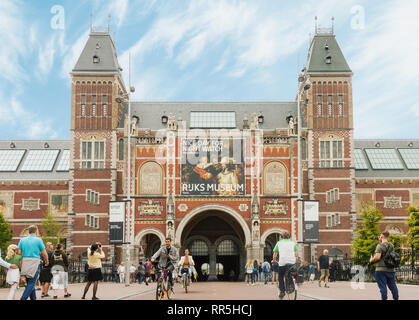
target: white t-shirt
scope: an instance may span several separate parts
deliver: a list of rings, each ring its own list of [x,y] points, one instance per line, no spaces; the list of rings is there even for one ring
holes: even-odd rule
[[[125,271],[125,267],[121,265],[118,267],[118,272],[120,273],[124,273]]]
[[[295,264],[296,262],[295,252],[297,252],[297,247],[295,243],[289,239],[283,239],[278,242],[275,247],[273,251],[278,253],[279,255],[279,263],[278,261],[279,266],[283,266],[287,264]]]
[[[136,267],[135,266],[131,266],[130,269],[130,273],[135,273],[136,269]]]

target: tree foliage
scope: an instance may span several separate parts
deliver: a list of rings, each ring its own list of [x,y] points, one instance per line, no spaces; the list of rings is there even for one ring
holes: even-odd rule
[[[64,237],[64,236],[62,232],[62,227],[60,223],[56,220],[55,219],[49,208],[48,207],[45,213],[44,212],[44,217],[41,221],[41,225],[42,229],[41,232],[44,243],[49,242],[50,242],[55,246],[58,242],[59,244]]]
[[[5,256],[7,252],[7,248],[10,244],[13,236],[13,232],[10,229],[10,225],[4,217],[2,213],[0,213],[0,244],[1,254],[3,258]]]
[[[369,261],[371,255],[374,255],[375,250],[378,243],[378,238],[380,234],[379,221],[383,219],[383,215],[380,208],[376,208],[373,201],[368,205],[363,205],[360,217],[361,217],[363,221],[360,227],[358,227],[355,231],[357,235],[355,239],[352,242],[352,256],[356,264],[363,265],[367,265]]]
[[[406,223],[409,227],[409,230],[407,234],[407,243],[410,249],[412,247],[416,255],[416,258],[419,254],[419,208],[417,207],[411,206],[408,208],[408,212],[410,215]]]

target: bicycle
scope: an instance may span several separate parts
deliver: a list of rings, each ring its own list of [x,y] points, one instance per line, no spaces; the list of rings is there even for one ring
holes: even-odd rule
[[[182,274],[182,278],[183,284],[185,291],[185,293],[188,293],[188,288],[190,284],[191,278],[190,280],[189,268],[187,267],[183,268],[182,268],[181,272]]]
[[[298,285],[297,284],[297,273],[296,264],[292,265],[290,265],[285,274],[284,278],[285,292],[288,299],[289,300],[296,300],[297,298]]]
[[[170,301],[174,295],[174,291],[172,286],[169,280],[166,267],[163,270],[161,276],[159,271],[159,277],[157,282],[156,293],[156,300],[162,300],[165,294]]]

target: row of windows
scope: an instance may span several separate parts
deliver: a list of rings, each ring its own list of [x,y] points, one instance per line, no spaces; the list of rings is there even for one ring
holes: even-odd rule
[[[328,94],[327,99],[327,114],[330,118],[334,115],[333,108],[333,96]],[[317,95],[317,114],[318,118],[323,116],[323,96],[321,95]],[[344,116],[343,115],[343,95],[339,94],[341,95],[338,95],[338,106],[337,115],[340,117]]]
[[[331,203],[335,203],[333,202],[339,201],[339,190],[337,187],[326,192],[326,203],[330,204]]]
[[[320,168],[328,168],[332,167],[337,168],[343,167],[343,141],[339,140],[334,141],[320,141]]]
[[[91,215],[86,215],[85,224],[87,226],[93,228],[99,229],[99,217],[98,217]]]
[[[104,141],[82,141],[82,169],[99,168],[104,168],[105,161],[105,145]]]
[[[91,104],[92,107],[91,112],[91,116],[96,117],[97,115],[97,97],[96,95],[92,95]],[[108,96],[106,95],[102,95],[102,116],[106,117],[107,115]],[[81,110],[80,112],[82,117],[86,117],[86,95],[81,95]]]
[[[86,192],[86,202],[97,205],[99,204],[99,193],[89,189],[87,189]]]
[[[340,217],[338,213],[334,213],[336,214],[331,214],[327,216],[326,225],[328,227],[334,227],[340,224]]]

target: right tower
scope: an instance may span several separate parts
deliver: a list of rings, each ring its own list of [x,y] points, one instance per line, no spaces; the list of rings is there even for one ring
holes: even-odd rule
[[[324,249],[328,249],[330,257],[339,258],[349,258],[351,254],[351,244],[356,224],[355,199],[355,172],[353,154],[354,146],[353,117],[352,80],[353,74],[335,38],[333,28],[320,30],[316,26],[316,31],[309,48],[307,64],[300,78],[301,91],[308,81],[312,84],[310,88],[304,95],[302,103],[302,110],[307,128],[307,164],[303,166],[304,188],[304,199],[319,200],[319,244],[305,245],[305,259],[311,260],[318,256]]]

